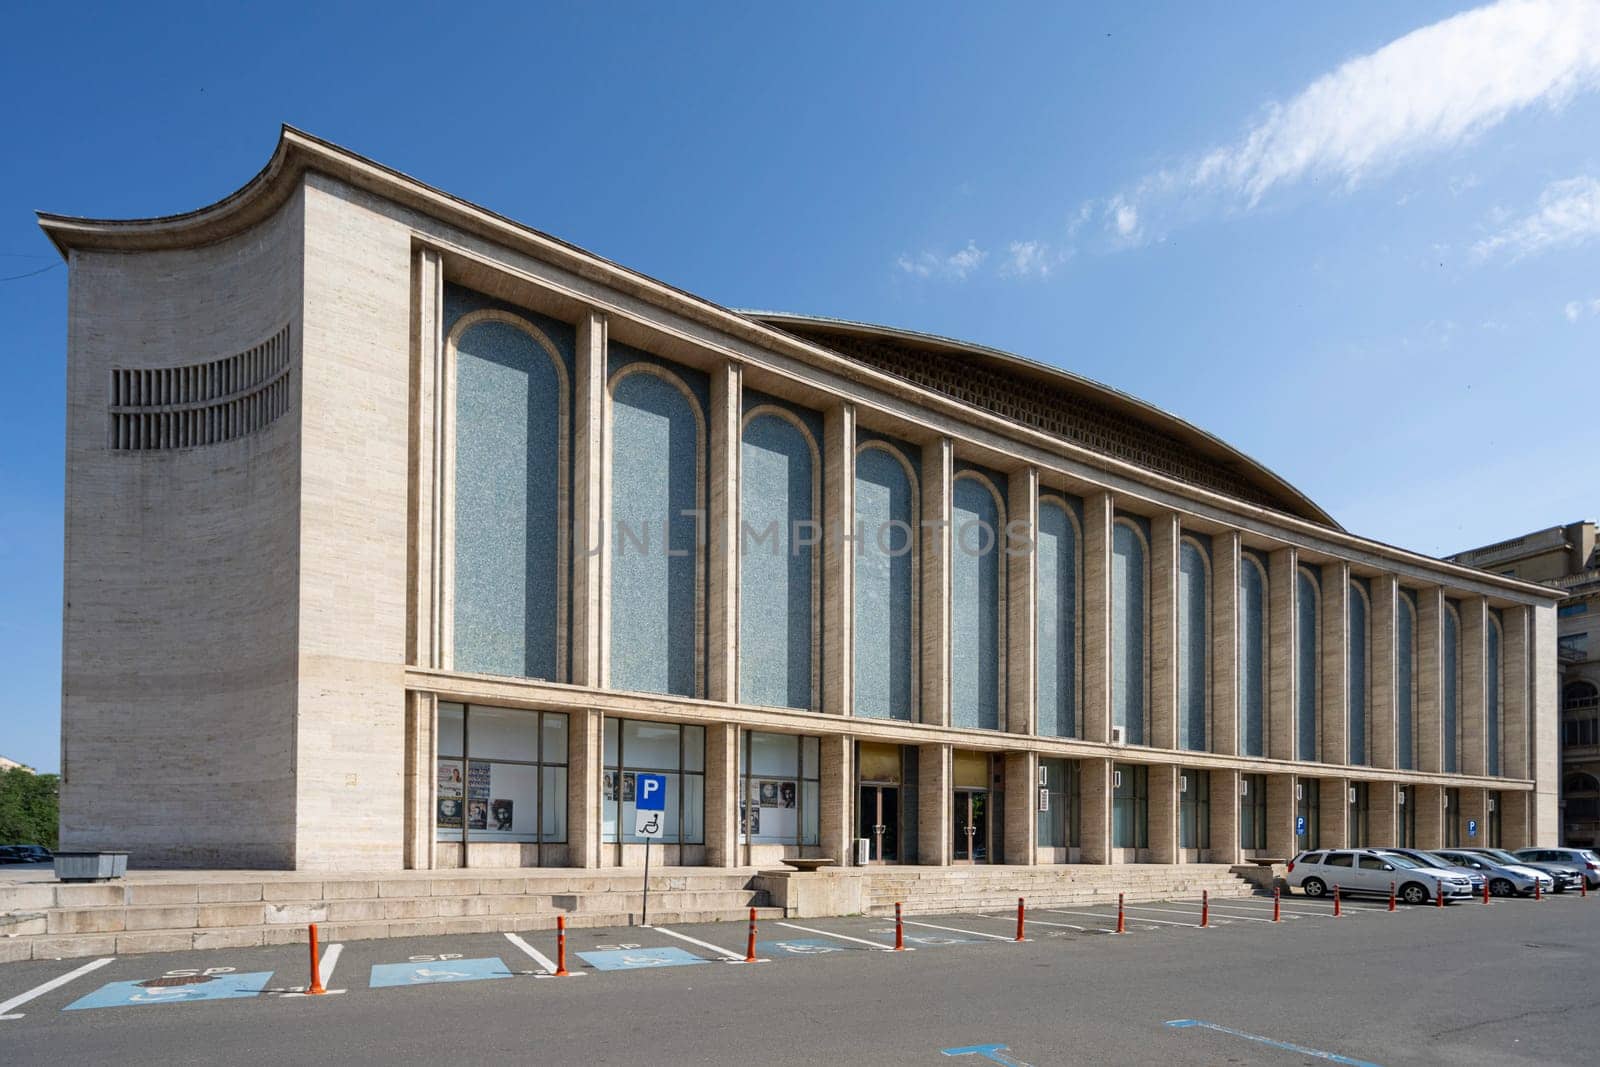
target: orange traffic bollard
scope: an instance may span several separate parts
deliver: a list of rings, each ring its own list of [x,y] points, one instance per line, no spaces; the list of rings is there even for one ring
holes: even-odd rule
[[[1587,897],[1587,877],[1585,876],[1580,882],[1580,897],[1585,898]]]
[[[1205,928],[1209,926],[1209,895],[1207,890],[1203,890],[1202,909],[1200,923],[1200,928]]]
[[[1441,909],[1445,907],[1445,901],[1442,887],[1441,885],[1435,893],[1436,906]]]
[[[310,982],[306,993],[313,995],[321,995],[326,993],[320,974],[317,925],[313,923],[309,927]]]
[[[1537,901],[1542,901],[1542,886],[1540,881],[1536,877],[1535,886],[1534,899]]]
[[[895,904],[895,940],[894,951],[904,951],[903,936],[903,930],[902,907],[901,903],[897,901]]]
[[[1020,942],[1025,940],[1024,932],[1025,926],[1025,898],[1019,897],[1017,908],[1017,920],[1016,935],[1014,940]]]
[[[566,920],[565,915],[557,916],[557,967],[553,976],[569,976],[566,964]]]
[[[1117,919],[1117,923],[1115,933],[1120,934],[1125,933],[1124,902],[1124,894],[1119,892]]]
[[[1390,913],[1396,911],[1396,890],[1395,883],[1391,881],[1390,886],[1390,890],[1387,909]]]
[[[1281,891],[1280,887],[1275,886],[1273,900],[1274,905],[1272,922],[1281,922],[1281,904],[1280,895]]]
[[[1333,899],[1333,917],[1340,917],[1342,913],[1341,908],[1341,900],[1340,887],[1335,884]]]
[[[746,963],[757,963],[756,952],[757,924],[756,919],[756,908],[749,908],[749,926],[748,930]]]
[[[1487,879],[1485,879],[1482,896],[1482,903],[1486,905],[1491,903],[1489,884]]]

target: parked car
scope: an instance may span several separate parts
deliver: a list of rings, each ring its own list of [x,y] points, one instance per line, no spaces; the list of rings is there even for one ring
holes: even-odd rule
[[[1481,894],[1487,883],[1487,878],[1482,871],[1471,868],[1454,865],[1423,850],[1407,848],[1380,848],[1379,852],[1401,856],[1423,867],[1446,871],[1459,877],[1464,877],[1469,880],[1474,897]]]
[[[31,862],[21,850],[20,846],[6,845],[0,845],[0,864],[17,864]]]
[[[1490,848],[1474,848],[1468,850],[1505,865],[1519,865],[1539,871],[1550,876],[1553,880],[1553,892],[1560,893],[1570,890],[1576,891],[1584,881],[1578,871],[1564,864],[1548,864],[1528,861],[1506,850]]]
[[[35,844],[10,846],[17,850],[24,857],[23,862],[50,862],[53,858],[52,852],[45,847]]]
[[[1555,865],[1571,868],[1582,875],[1589,889],[1600,889],[1600,855],[1590,849],[1560,847],[1556,848],[1531,848],[1515,850],[1514,855],[1524,861],[1544,866]]]
[[[1541,885],[1543,891],[1553,891],[1554,879],[1547,874],[1521,864],[1509,865],[1500,864],[1483,855],[1465,850],[1444,849],[1432,851],[1434,855],[1450,863],[1479,871],[1487,877],[1490,893],[1495,896],[1508,897],[1518,895],[1527,896],[1533,894],[1536,883]]]
[[[1311,850],[1298,854],[1288,865],[1288,883],[1293,888],[1299,888],[1309,897],[1323,897],[1337,885],[1342,894],[1355,893],[1387,896],[1393,883],[1399,897],[1409,904],[1421,904],[1437,898],[1471,898],[1472,890],[1469,879],[1440,869],[1422,866],[1402,856],[1384,853],[1374,849]]]

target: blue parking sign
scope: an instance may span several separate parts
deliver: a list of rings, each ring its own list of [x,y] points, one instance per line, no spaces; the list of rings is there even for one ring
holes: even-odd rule
[[[1467,829],[1469,838],[1476,837],[1478,826],[1477,822],[1474,818],[1473,820],[1468,820]]]
[[[665,811],[667,792],[665,774],[635,774],[635,807],[637,811]]]
[[[1307,821],[1305,816],[1301,815],[1296,817],[1296,837],[1305,836],[1307,827]]]

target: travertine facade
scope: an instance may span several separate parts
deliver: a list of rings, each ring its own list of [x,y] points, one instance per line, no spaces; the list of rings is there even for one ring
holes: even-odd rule
[[[1096,384],[973,345],[829,320],[731,312],[532,231],[291,129],[265,171],[233,197],[189,215],[134,223],[41,218],[70,265],[62,846],[128,848],[144,863],[345,869],[642,863],[631,817],[636,773],[668,773],[673,794],[663,861],[733,866],[798,853],[899,862],[1229,862],[1329,843],[1444,842],[1466,825],[1509,847],[1557,838],[1556,594],[1541,586],[1399,551],[1352,535],[1271,472],[1198,429]],[[229,360],[286,335],[289,362]],[[623,530],[622,517],[661,514],[660,528]],[[796,520],[752,531],[756,511]]]

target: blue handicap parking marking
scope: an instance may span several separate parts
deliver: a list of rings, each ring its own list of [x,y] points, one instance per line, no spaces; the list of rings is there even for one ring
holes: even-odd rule
[[[640,948],[605,951],[578,952],[577,954],[597,970],[605,971],[691,965],[710,962],[681,949],[673,947],[661,948]]]
[[[814,939],[794,939],[771,941],[758,941],[757,946],[759,954],[769,957],[780,956],[802,957],[823,955],[854,950],[849,946],[826,940]]]
[[[979,939],[939,934],[914,934],[907,932],[902,935],[905,943],[928,947],[935,947],[959,944],[974,944],[979,943]],[[876,929],[871,932],[877,935],[887,935],[890,944],[895,930],[891,927]]]
[[[511,978],[514,974],[499,957],[467,959],[430,957],[401,963],[373,965],[369,984],[372,988]]]
[[[164,1004],[256,997],[263,992],[273,972],[229,973],[185,972],[147,979],[112,982],[66,1006],[64,1010]]]

